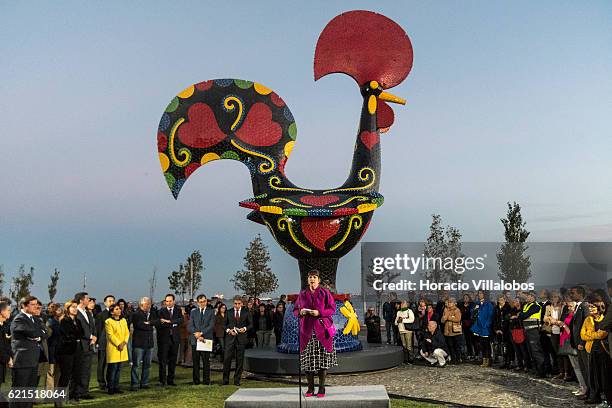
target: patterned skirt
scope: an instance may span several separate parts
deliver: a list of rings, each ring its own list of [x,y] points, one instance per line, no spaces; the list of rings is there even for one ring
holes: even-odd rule
[[[322,344],[317,338],[313,330],[312,336],[305,349],[301,354],[300,362],[302,370],[306,372],[315,372],[324,369],[328,369],[338,365],[336,351],[334,347],[332,347],[332,352],[327,352]]]

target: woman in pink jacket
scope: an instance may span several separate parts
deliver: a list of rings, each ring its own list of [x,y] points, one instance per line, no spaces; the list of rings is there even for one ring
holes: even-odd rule
[[[335,311],[335,302],[330,291],[320,286],[319,270],[311,270],[308,274],[308,288],[301,291],[294,307],[294,313],[300,316],[300,362],[302,370],[306,372],[308,386],[305,396],[310,397],[314,395],[314,375],[318,370],[319,378],[319,389],[316,396],[320,398],[325,396],[325,379],[328,369],[338,365],[333,339],[335,331],[332,318]]]

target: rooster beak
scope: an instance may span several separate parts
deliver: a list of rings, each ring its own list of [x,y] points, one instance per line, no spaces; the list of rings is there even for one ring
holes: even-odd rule
[[[378,97],[381,100],[393,103],[397,103],[402,105],[406,105],[406,100],[402,98],[396,96],[387,92],[381,92]]]

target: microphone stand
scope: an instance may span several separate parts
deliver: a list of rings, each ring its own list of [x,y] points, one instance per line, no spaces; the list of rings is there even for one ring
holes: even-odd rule
[[[302,309],[298,308],[298,371],[299,397],[298,395],[299,401],[299,408],[302,408],[302,394],[301,373],[301,327],[300,329],[301,324],[301,320],[304,316],[301,316],[301,310]]]

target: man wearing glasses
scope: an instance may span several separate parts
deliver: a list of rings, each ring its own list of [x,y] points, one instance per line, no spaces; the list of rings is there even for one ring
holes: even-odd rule
[[[208,300],[204,294],[197,295],[197,304],[199,305],[191,310],[188,327],[190,342],[192,348],[193,364],[193,381],[194,385],[200,384],[200,360],[202,360],[203,370],[203,383],[210,386],[210,351],[212,351],[212,345],[214,325],[214,312],[212,308],[207,307]],[[203,345],[210,343],[210,350]]]
[[[227,312],[224,325],[225,331],[225,350],[223,374],[223,385],[229,384],[229,374],[232,360],[236,355],[236,369],[234,377],[234,385],[239,386],[242,373],[245,347],[248,342],[247,333],[253,326],[252,317],[248,311],[243,305],[242,297],[236,296],[233,301],[234,307]]]

